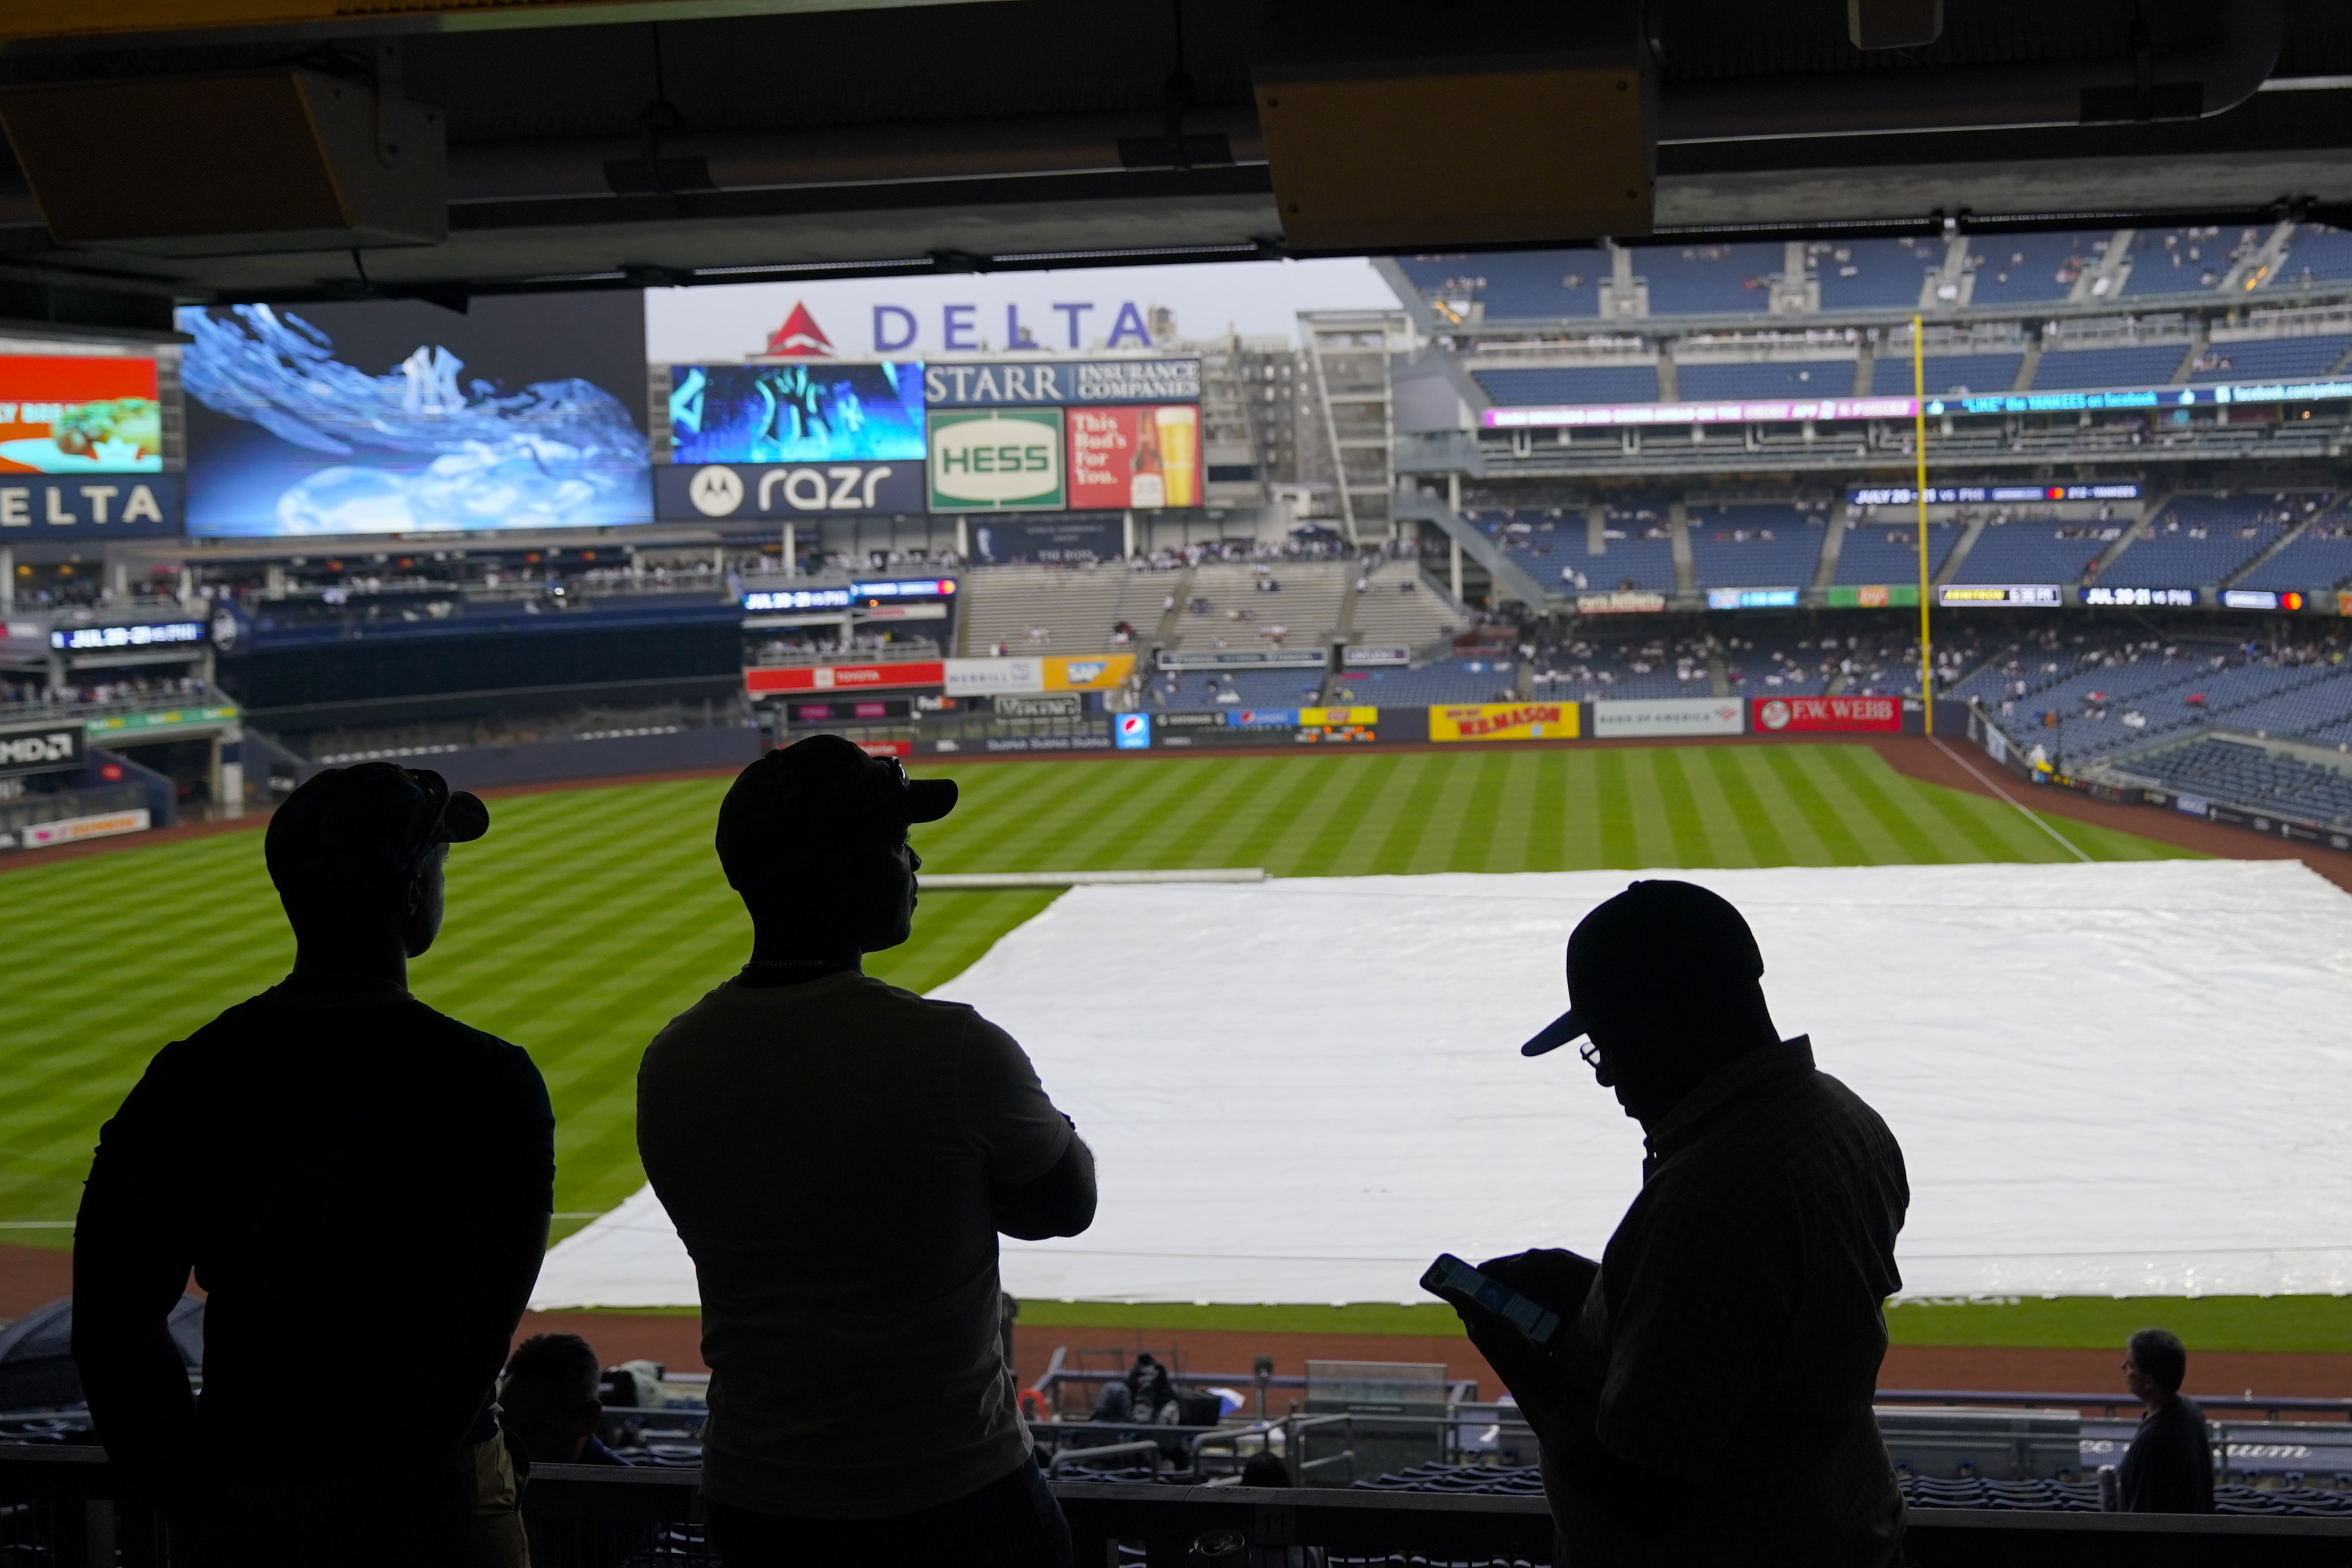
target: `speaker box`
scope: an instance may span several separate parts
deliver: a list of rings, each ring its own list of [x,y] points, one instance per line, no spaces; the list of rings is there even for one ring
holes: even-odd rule
[[[1330,252],[1543,243],[1646,234],[1652,226],[1655,89],[1635,6],[1610,4],[1573,6],[1507,0],[1370,0],[1339,18],[1325,7],[1293,1],[1271,12],[1253,70],[1258,113],[1286,244],[1298,251]]]
[[[447,236],[446,132],[441,111],[312,70],[289,68],[225,76],[39,84],[0,89],[0,120],[52,235],[61,244],[93,246],[163,256],[256,254],[440,243]]]

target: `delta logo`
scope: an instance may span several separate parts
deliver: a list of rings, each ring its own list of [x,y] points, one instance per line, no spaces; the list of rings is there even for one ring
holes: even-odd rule
[[[785,321],[770,337],[761,358],[832,358],[835,352],[831,341],[803,302],[796,300]]]

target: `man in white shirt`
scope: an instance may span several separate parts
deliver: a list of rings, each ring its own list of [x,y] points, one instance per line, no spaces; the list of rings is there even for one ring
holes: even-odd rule
[[[1066,1525],[1038,1472],[1000,1339],[996,1236],[1074,1236],[1091,1224],[1096,1199],[1091,1153],[1046,1096],[1020,1046],[967,1006],[929,1001],[863,976],[860,955],[900,945],[910,936],[919,859],[906,840],[908,824],[939,820],[955,805],[953,781],[908,779],[895,759],[874,759],[841,737],[818,736],[764,756],[740,774],[720,807],[717,852],[755,925],[752,956],[742,970],[671,1022],[649,1047],[638,1076],[638,1138],[646,1173],[697,1264],[711,1387],[702,1486],[713,1543],[731,1567],[950,1561],[1017,1568],[1066,1568],[1071,1550]]]

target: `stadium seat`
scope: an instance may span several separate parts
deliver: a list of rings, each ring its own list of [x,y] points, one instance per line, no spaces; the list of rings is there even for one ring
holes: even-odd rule
[[[2185,339],[2177,342],[2074,349],[2053,346],[2043,353],[2032,383],[2033,391],[2148,388],[2170,384],[2189,346]]]

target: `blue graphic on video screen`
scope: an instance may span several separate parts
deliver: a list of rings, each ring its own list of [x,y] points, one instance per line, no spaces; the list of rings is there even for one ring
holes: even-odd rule
[[[669,403],[673,461],[680,464],[861,461],[919,461],[925,458],[924,365],[919,361],[843,364],[824,362],[673,367]]]
[[[394,307],[325,306],[345,344],[303,315],[251,304],[221,309],[183,309],[178,323],[193,339],[183,356],[183,386],[210,418],[191,413],[189,532],[207,536],[300,536],[624,525],[650,519],[648,444],[632,410],[612,392],[581,375],[529,381],[517,391],[467,371],[467,360],[442,341],[417,340],[418,319]],[[493,319],[460,320],[437,336],[458,338],[476,357],[541,366],[550,357],[540,332],[583,308],[546,298]],[[365,357],[393,368],[375,375],[346,361]],[[607,346],[598,341],[581,356],[602,365]],[[601,301],[585,308],[599,326],[607,311]]]

